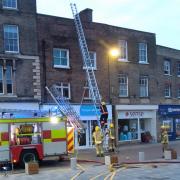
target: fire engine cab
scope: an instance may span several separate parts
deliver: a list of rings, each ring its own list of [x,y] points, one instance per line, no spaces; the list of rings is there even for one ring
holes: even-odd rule
[[[47,117],[43,117],[39,118],[5,119],[0,119],[0,162],[6,162],[19,163],[22,165],[27,162],[32,161],[39,161],[43,159],[48,156],[56,156],[67,155],[68,152],[67,147],[67,133],[66,118],[54,117],[53,118]]]

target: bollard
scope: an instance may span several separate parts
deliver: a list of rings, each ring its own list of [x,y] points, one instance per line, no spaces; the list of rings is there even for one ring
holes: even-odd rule
[[[71,169],[74,170],[76,169],[77,165],[77,159],[75,158],[71,158]]]
[[[139,162],[145,161],[144,160],[145,158],[144,153],[145,152],[139,152]]]

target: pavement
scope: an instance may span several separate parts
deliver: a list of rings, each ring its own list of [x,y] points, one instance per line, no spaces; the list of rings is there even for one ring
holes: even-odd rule
[[[69,161],[65,165],[61,164],[57,164],[50,167],[48,166],[44,168],[44,166],[40,167],[39,174],[31,175],[26,175],[24,171],[20,173],[15,172],[9,173],[7,177],[0,175],[0,179],[14,180],[37,180],[35,179],[53,180],[102,180],[100,179],[107,180],[143,180],[180,180],[180,173],[179,169],[180,165],[180,157],[176,160],[171,160],[167,161],[162,159],[161,144],[154,144],[122,145],[118,147],[116,154],[119,158],[120,163],[126,162],[127,163],[115,168],[109,168],[109,166],[103,164],[105,159],[102,157],[96,157],[95,150],[93,149],[79,150],[77,156],[78,162],[76,169],[71,169]],[[170,147],[176,150],[178,155],[180,155],[180,141],[170,142]],[[139,152],[144,152],[145,156],[145,162],[138,163],[139,156]],[[105,154],[108,155],[108,153]]]

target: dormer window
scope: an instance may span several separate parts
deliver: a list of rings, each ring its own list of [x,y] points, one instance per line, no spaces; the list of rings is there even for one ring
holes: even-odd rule
[[[3,0],[3,8],[13,9],[17,9],[17,0]]]

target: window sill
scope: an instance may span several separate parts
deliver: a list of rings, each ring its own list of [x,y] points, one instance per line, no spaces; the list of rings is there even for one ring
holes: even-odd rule
[[[55,65],[52,67],[60,69],[70,69],[70,67],[68,66],[61,66]]]
[[[18,51],[5,51],[5,54],[20,54],[20,52]]]
[[[18,10],[17,6],[16,8],[12,7],[2,7],[2,9],[9,10],[13,10],[18,11]]]
[[[126,99],[124,98],[129,99],[129,96],[117,96],[120,98],[123,98]]]
[[[164,76],[173,76],[170,74],[164,74]]]
[[[98,69],[96,67],[92,67],[92,69],[96,71]],[[86,67],[83,67],[83,70],[86,70]]]
[[[0,94],[0,97],[10,98],[14,98],[15,97],[16,99],[17,95],[5,94]]]
[[[150,64],[147,62],[143,62],[139,61],[139,64],[148,65]]]
[[[124,62],[128,63],[131,62],[126,59],[118,59],[119,62]]]
[[[172,99],[172,97],[166,97],[166,96],[163,98],[168,99]]]

